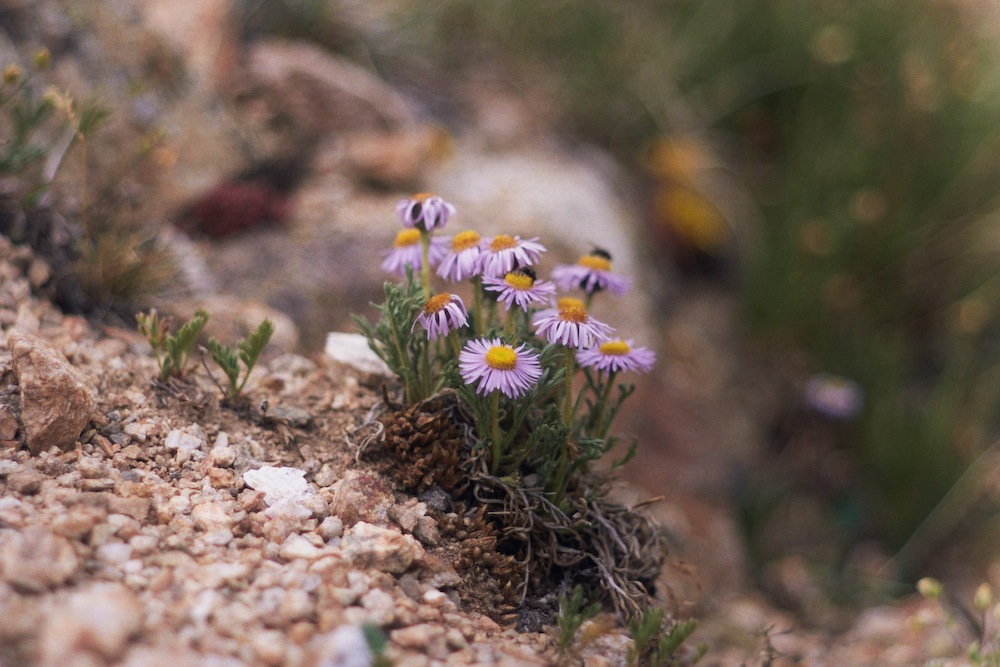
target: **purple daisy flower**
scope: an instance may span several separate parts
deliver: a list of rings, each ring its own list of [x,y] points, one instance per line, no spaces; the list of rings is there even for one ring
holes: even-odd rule
[[[515,349],[497,338],[492,340],[478,339],[467,342],[459,355],[459,368],[464,381],[468,384],[478,383],[476,390],[480,395],[486,395],[496,390],[500,391],[509,398],[516,399],[522,395],[535,384],[542,375],[542,371],[538,354],[522,344]]]
[[[633,347],[633,340],[612,339],[592,348],[580,351],[577,355],[577,360],[580,365],[614,373],[622,371],[629,371],[647,373],[651,370],[655,362],[656,356],[654,352],[644,347]]]
[[[427,193],[418,193],[407,199],[401,200],[397,205],[396,210],[400,217],[403,224],[408,228],[414,228],[426,231],[430,231],[444,227],[450,216],[455,213],[455,208],[440,197]]]
[[[446,253],[437,270],[438,275],[445,280],[451,282],[460,282],[466,279],[479,275],[480,266],[480,258],[482,253],[480,236],[477,232],[469,230],[458,233],[450,239],[451,250]]]
[[[429,299],[415,321],[413,327],[419,324],[426,329],[429,340],[434,340],[438,337],[447,335],[451,331],[465,326],[468,322],[468,314],[461,298],[453,294],[443,293],[434,296]]]
[[[498,235],[483,241],[480,271],[483,276],[499,277],[504,276],[518,266],[528,266],[536,263],[541,253],[545,252],[546,248],[537,242],[537,237],[527,240],[523,240],[518,236]]]
[[[596,247],[591,253],[580,258],[576,265],[557,265],[552,272],[553,279],[561,290],[567,291],[576,288],[583,289],[588,295],[603,290],[609,290],[616,295],[621,296],[628,292],[631,286],[631,279],[612,272],[611,255],[606,251]]]
[[[398,233],[392,248],[384,252],[386,256],[380,267],[385,271],[405,278],[407,265],[415,272],[419,271],[422,265],[421,248],[421,232],[417,229],[404,229]],[[428,253],[428,258],[431,266],[436,266],[441,260],[446,252],[445,241],[431,237]]]
[[[551,282],[537,280],[537,276],[534,270],[529,267],[521,267],[506,274],[505,278],[483,277],[483,287],[489,291],[498,292],[497,301],[505,303],[505,309],[509,311],[515,302],[523,310],[527,311],[530,303],[545,302],[555,293],[555,287]]]
[[[546,311],[535,318],[536,335],[545,338],[548,342],[576,348],[590,348],[603,341],[607,340],[613,328],[590,317],[583,302],[578,299],[565,297],[559,300],[557,309]]]

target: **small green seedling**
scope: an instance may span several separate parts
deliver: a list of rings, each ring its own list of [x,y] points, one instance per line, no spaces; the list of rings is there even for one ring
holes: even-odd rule
[[[249,377],[251,372],[274,332],[274,325],[266,318],[253,333],[238,342],[238,350],[219,343],[214,337],[208,341],[208,349],[211,357],[222,369],[228,380],[228,384],[225,388],[217,382],[226,399],[232,401],[239,397]],[[240,362],[244,365],[245,371],[241,377]]]
[[[365,623],[360,627],[372,656],[371,667],[391,667],[393,663],[385,654],[385,649],[388,642],[384,631],[378,626],[372,623]]]
[[[628,651],[626,664],[630,667],[665,667],[680,664],[677,652],[696,629],[697,623],[692,619],[681,621],[667,621],[663,610],[650,607],[639,617],[629,622],[628,629],[634,643]],[[694,664],[707,652],[707,647],[703,645],[696,648],[691,656],[685,656],[685,664]]]
[[[159,380],[164,381],[171,377],[183,377],[196,343],[208,319],[208,314],[202,309],[197,310],[193,318],[180,327],[175,335],[170,333],[169,319],[160,319],[156,310],[152,308],[148,314],[137,314],[138,329],[150,343],[160,371]]]
[[[569,596],[564,593],[559,594],[559,606],[557,647],[559,654],[559,664],[566,664],[574,653],[573,648],[575,638],[580,627],[588,620],[596,616],[601,610],[600,602],[583,607],[584,592],[582,586],[576,585]]]

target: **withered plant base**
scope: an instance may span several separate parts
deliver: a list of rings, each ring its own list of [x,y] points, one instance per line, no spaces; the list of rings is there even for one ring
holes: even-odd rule
[[[448,390],[401,410],[386,400],[357,435],[358,454],[398,485],[399,489],[416,495],[438,487],[449,493],[461,526],[441,512],[436,514],[445,533],[459,540],[458,565],[463,574],[493,578],[491,605],[483,610],[499,620],[508,620],[515,607],[524,603],[531,590],[550,591],[562,584],[584,586],[589,598],[603,601],[624,620],[635,618],[654,602],[655,583],[667,556],[666,534],[649,516],[605,498],[605,480],[594,475],[574,478],[560,506],[542,488],[526,484],[530,471],[519,477],[500,478],[490,474],[470,416],[455,393]]]

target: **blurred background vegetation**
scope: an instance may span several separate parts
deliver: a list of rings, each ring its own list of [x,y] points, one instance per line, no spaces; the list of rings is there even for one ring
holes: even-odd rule
[[[501,62],[513,87],[542,88],[555,99],[567,137],[600,144],[616,154],[643,185],[651,232],[671,245],[683,268],[734,262],[748,329],[776,360],[804,352],[806,371],[835,373],[858,382],[866,399],[860,417],[836,430],[840,451],[848,453],[855,478],[828,499],[851,540],[876,535],[896,557],[899,573],[913,574],[937,545],[971,520],[992,515],[980,502],[998,425],[1000,265],[1000,37],[996,9],[985,3],[952,1],[742,0],[627,0],[382,2],[374,5],[308,0],[243,3],[246,30],[303,35],[370,65],[395,84],[417,94],[437,113],[448,114],[449,85],[461,74]],[[762,489],[748,505],[750,538],[766,503]]]

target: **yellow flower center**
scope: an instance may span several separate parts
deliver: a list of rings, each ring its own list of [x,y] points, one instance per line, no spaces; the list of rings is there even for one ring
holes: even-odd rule
[[[631,350],[630,346],[625,342],[620,340],[615,340],[602,343],[599,349],[601,354],[621,356],[628,354]]]
[[[492,239],[490,246],[491,251],[496,252],[513,248],[517,246],[518,241],[514,237],[507,235],[497,235]]]
[[[592,270],[611,271],[611,261],[605,258],[597,255],[590,254],[584,256],[579,259],[578,264]]]
[[[421,233],[419,229],[412,228],[402,230],[398,233],[395,241],[394,246],[398,248],[416,245],[420,242]]]
[[[517,361],[517,357],[516,353],[512,348],[505,346],[493,346],[487,352],[485,356],[485,362],[492,368],[497,370],[508,371],[515,368]]]
[[[511,287],[518,290],[527,290],[534,286],[534,280],[531,276],[521,272],[508,272],[505,277],[505,282]]]
[[[436,313],[446,307],[452,301],[452,294],[444,293],[430,297],[424,307],[424,312],[429,315]]]
[[[588,315],[586,309],[582,304],[570,304],[564,307],[560,307],[559,316],[560,320],[581,324],[587,321]]]
[[[417,193],[412,195],[411,199],[418,202],[423,202],[430,198],[434,196],[432,193]]]
[[[479,244],[481,237],[477,232],[469,230],[461,232],[455,235],[452,240],[453,251],[457,253],[473,247]]]
[[[574,297],[562,297],[557,300],[557,307],[561,310],[576,307],[583,309],[586,309],[583,301]]]

